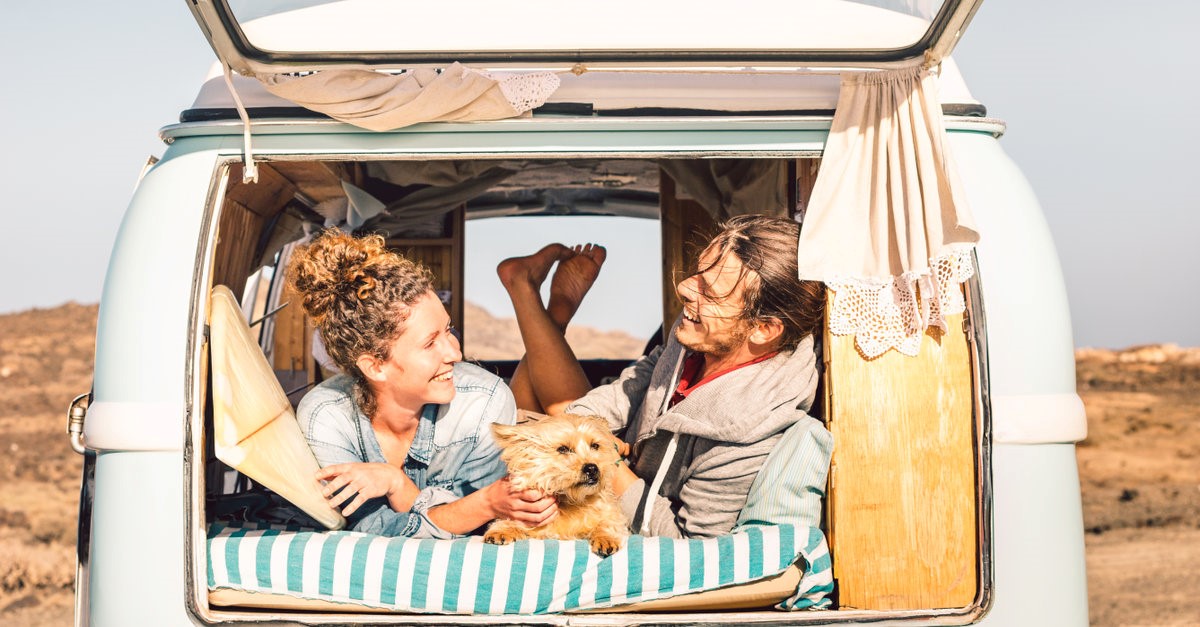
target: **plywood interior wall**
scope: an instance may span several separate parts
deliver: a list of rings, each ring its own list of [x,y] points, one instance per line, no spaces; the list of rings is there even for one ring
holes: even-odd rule
[[[697,258],[716,231],[716,220],[695,200],[677,198],[675,181],[660,169],[660,192],[663,308],[663,327],[664,339],[681,311],[681,305],[675,295],[675,285],[694,270]]]
[[[888,610],[965,607],[973,602],[978,587],[976,478],[973,381],[970,354],[961,314],[948,318],[949,332],[936,338],[926,334],[917,358],[891,351],[868,361],[855,349],[853,336],[826,335],[828,424],[835,441],[828,506],[831,550],[841,607]]]
[[[465,298],[463,293],[464,283],[464,209],[460,207],[445,216],[446,220],[445,230],[442,237],[422,239],[409,238],[388,240],[387,245],[410,259],[420,263],[430,270],[434,278],[434,290],[450,293],[450,300],[447,306],[452,322],[461,329],[464,322],[463,318]]]

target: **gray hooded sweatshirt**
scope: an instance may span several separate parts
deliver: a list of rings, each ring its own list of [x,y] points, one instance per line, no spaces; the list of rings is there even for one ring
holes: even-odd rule
[[[710,537],[727,533],[733,528],[755,478],[771,450],[789,427],[803,420],[817,422],[807,414],[814,400],[817,376],[812,336],[804,338],[794,351],[784,351],[767,360],[731,371],[697,388],[672,407],[665,406],[678,385],[686,350],[671,335],[667,343],[625,369],[616,381],[593,390],[567,408],[567,413],[603,417],[617,434],[631,445],[631,466],[639,479],[620,497],[622,509],[634,532],[671,537]],[[665,464],[661,487],[653,496],[646,493]],[[666,456],[672,438],[676,439],[674,455]]]

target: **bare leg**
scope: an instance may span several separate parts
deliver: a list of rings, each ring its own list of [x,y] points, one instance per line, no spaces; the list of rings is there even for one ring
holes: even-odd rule
[[[559,259],[572,254],[571,250],[560,244],[549,244],[530,256],[505,259],[498,265],[497,271],[502,283],[509,292],[515,307],[518,300],[513,294],[515,288],[520,295],[522,302],[532,297],[540,305],[540,287],[547,277],[551,268]],[[535,395],[523,357],[518,364],[510,381],[509,386],[514,395],[517,407],[526,410],[544,413],[544,409]],[[518,312],[518,321],[522,316]]]
[[[538,290],[546,274],[541,269],[543,250],[533,256],[506,260],[498,266],[498,273],[513,302],[526,352],[510,383],[520,408],[552,414],[561,412],[565,406],[588,392],[590,385],[576,357],[565,340],[564,331],[597,276],[606,254],[602,247],[590,245],[563,250],[551,285],[549,305],[544,307]]]

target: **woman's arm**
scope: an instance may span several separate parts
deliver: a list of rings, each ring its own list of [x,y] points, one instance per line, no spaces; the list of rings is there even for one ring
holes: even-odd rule
[[[511,519],[533,527],[543,524],[557,513],[557,504],[555,498],[534,490],[513,490],[506,476],[484,488],[452,502],[432,507],[426,513],[432,523],[443,530],[456,534],[468,533],[497,518]]]
[[[319,480],[340,481],[340,485],[325,489],[324,494],[334,508],[345,505],[349,529],[388,536],[411,535],[428,523],[422,517],[408,512],[416,493],[415,487],[401,469],[389,465],[365,462],[366,454],[362,449],[354,421],[358,419],[351,396],[343,390],[318,387],[305,396],[297,411],[297,419],[309,445],[321,468],[316,475]],[[366,489],[379,496],[388,495],[386,502],[380,498],[372,501],[370,496],[346,503],[356,490]],[[353,482],[355,487],[338,490]]]
[[[370,463],[358,462],[331,465],[322,468],[315,474],[318,480],[327,482],[324,487],[323,494],[333,508],[342,507],[342,515],[349,516],[369,500],[378,497],[386,497],[391,510],[398,512],[406,512],[411,508],[420,491],[413,482],[400,468],[388,463]]]

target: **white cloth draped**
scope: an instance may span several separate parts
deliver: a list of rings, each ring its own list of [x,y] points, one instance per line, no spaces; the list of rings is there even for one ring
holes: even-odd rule
[[[341,121],[374,131],[389,131],[422,122],[495,120],[516,117],[541,105],[559,87],[560,79],[552,72],[506,75],[480,72],[455,63],[439,72],[429,68],[421,68],[401,74],[390,74],[366,70],[345,69],[322,71],[302,76],[280,74],[257,76],[259,80],[270,93]]]
[[[841,335],[854,334],[859,349],[868,359],[893,348],[912,356],[918,352],[922,334],[931,326],[946,330],[945,316],[964,311],[961,283],[973,274],[972,250],[979,238],[944,140],[945,134],[935,74],[924,67],[895,70],[844,75],[836,112],[801,232],[798,256],[800,278],[825,281],[833,293],[829,315],[831,332]]]

